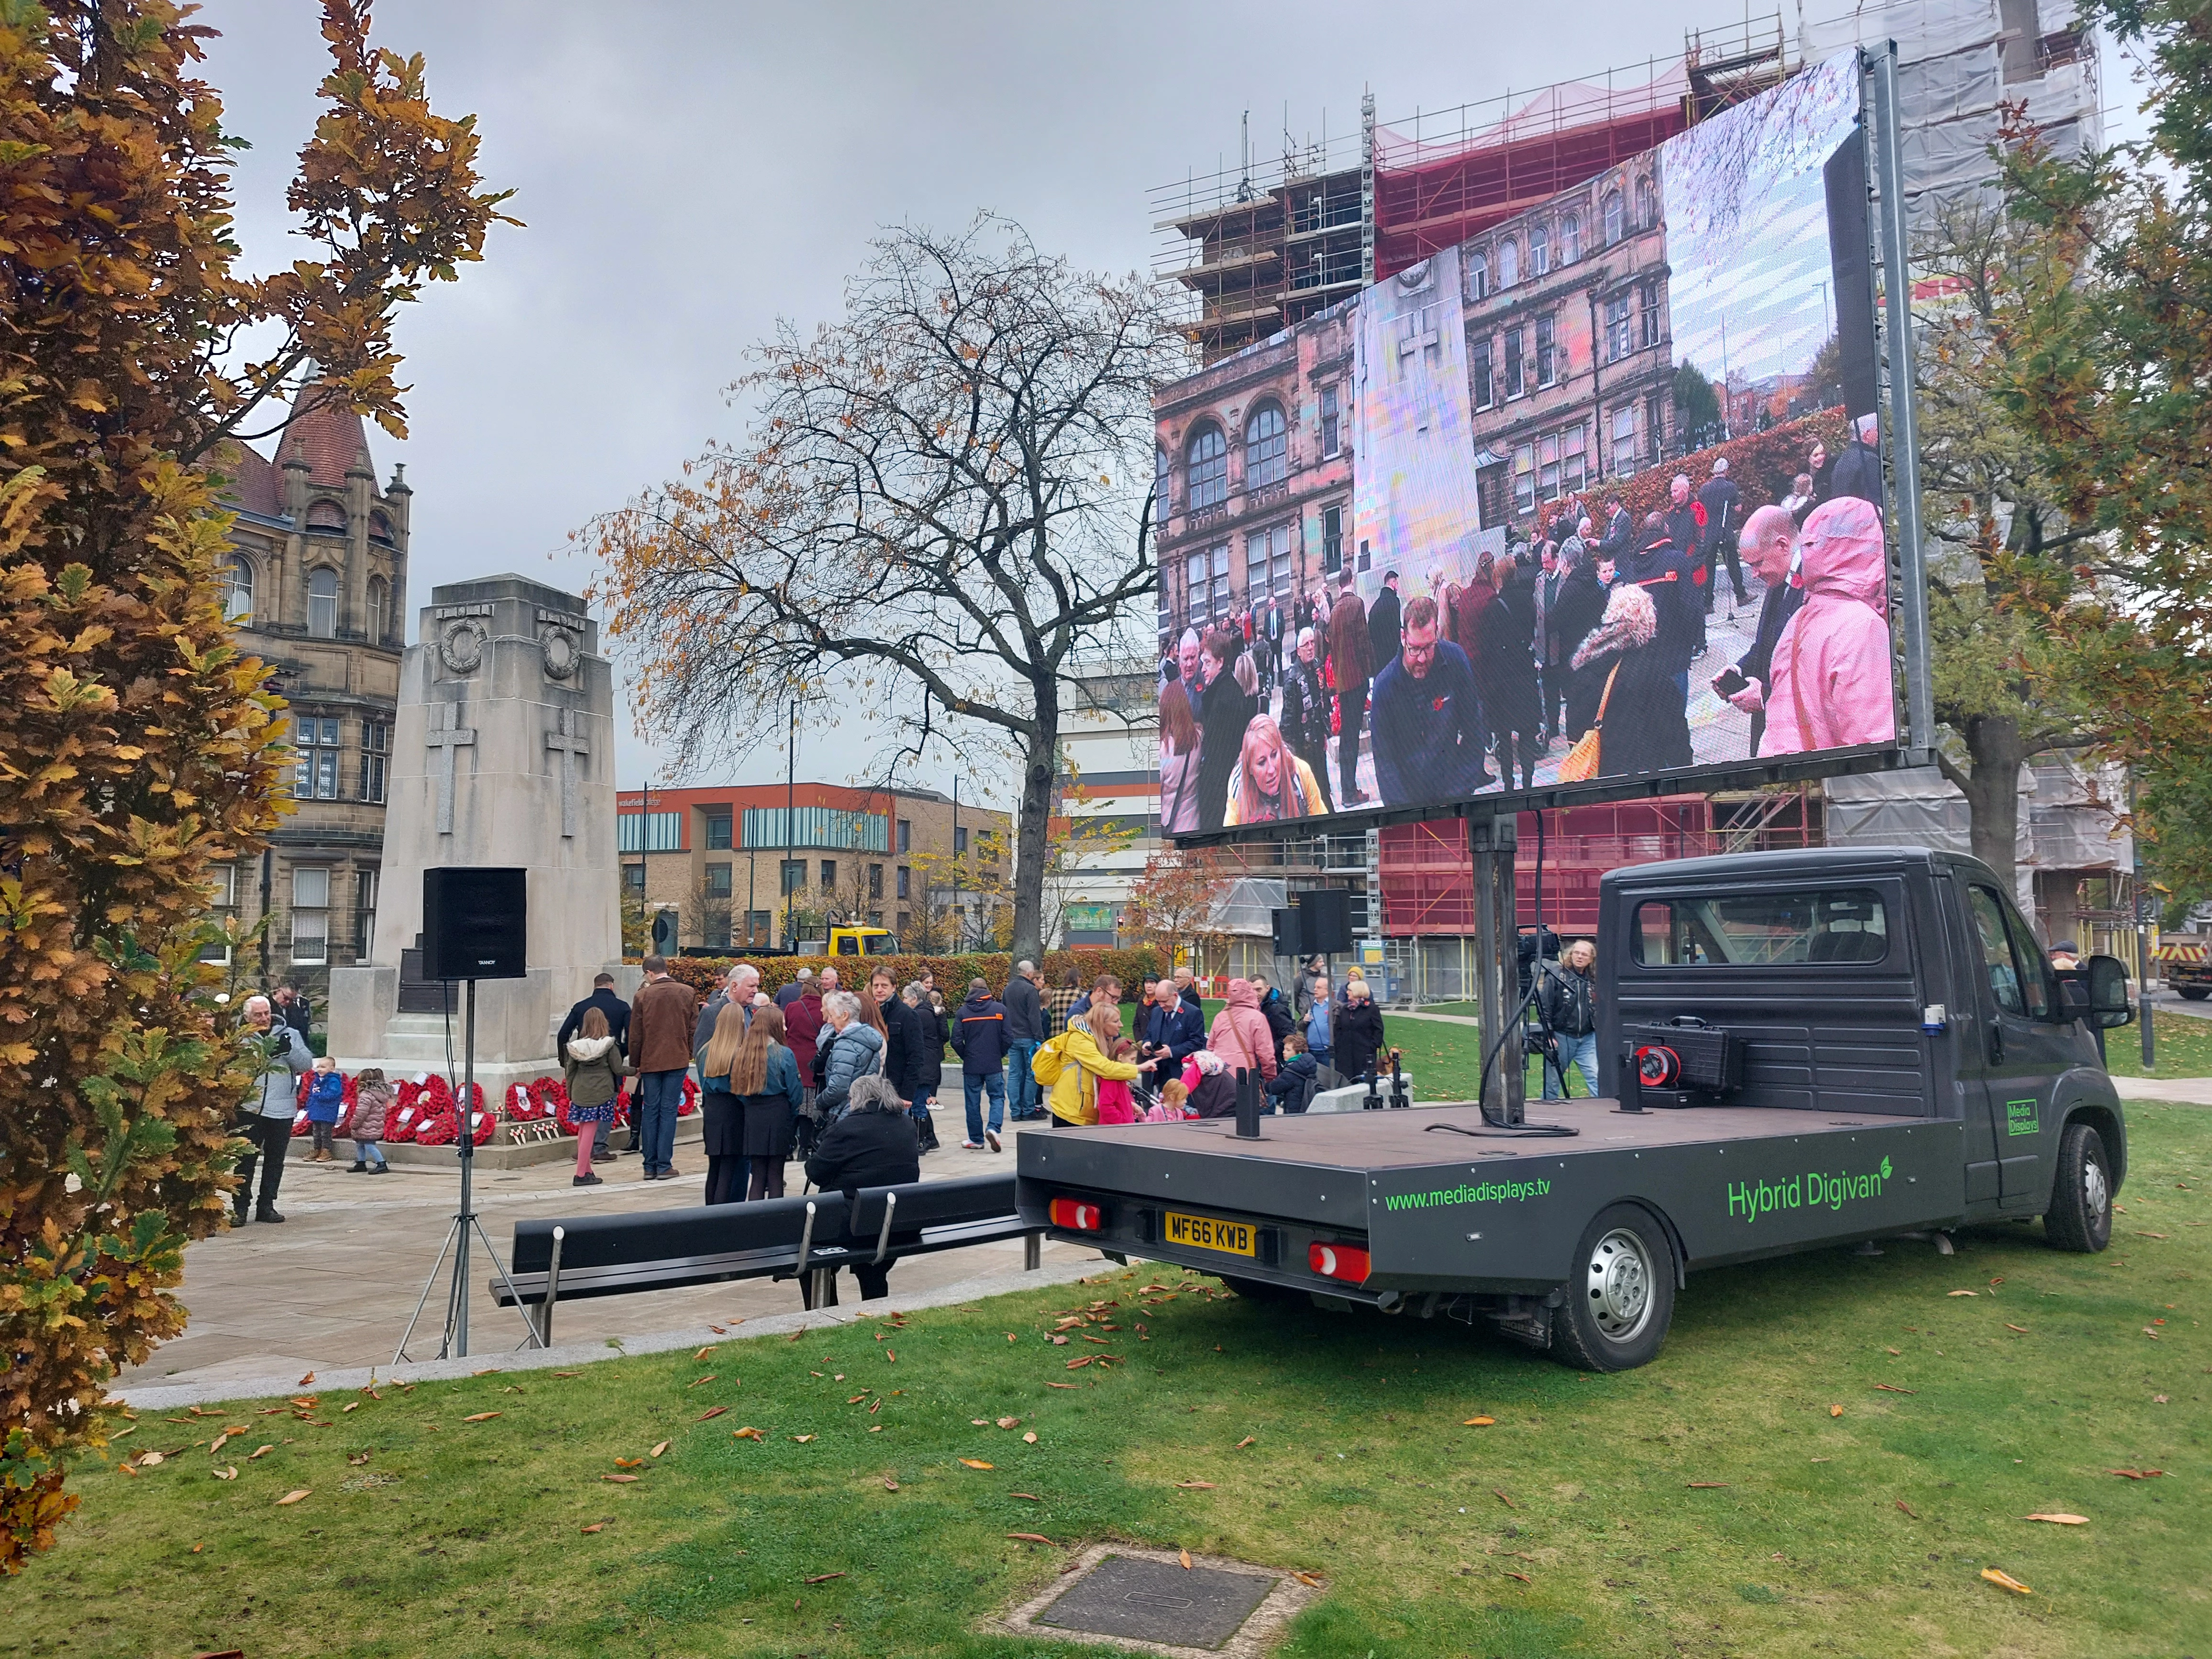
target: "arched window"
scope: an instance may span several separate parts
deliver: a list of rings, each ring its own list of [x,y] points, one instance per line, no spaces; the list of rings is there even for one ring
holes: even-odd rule
[[[1578,215],[1569,213],[1562,218],[1560,234],[1561,255],[1560,262],[1563,266],[1575,264],[1580,258],[1580,241],[1581,229]]]
[[[1649,230],[1656,227],[1658,222],[1658,212],[1656,193],[1649,179],[1642,178],[1637,181],[1635,191],[1637,227],[1638,230]]]
[[[338,577],[335,570],[321,567],[311,572],[308,582],[307,624],[309,635],[324,639],[334,638],[337,631]]]
[[[307,515],[307,528],[311,533],[342,535],[346,532],[348,520],[343,507],[335,501],[321,499],[310,505]]]
[[[1164,447],[1156,446],[1156,463],[1154,521],[1156,525],[1164,525],[1171,514],[1170,487],[1171,471],[1168,454]]]
[[[386,545],[393,545],[392,528],[389,519],[386,514],[380,510],[372,512],[369,531],[371,539]]]
[[[225,619],[229,622],[250,625],[254,610],[254,573],[251,562],[242,556],[234,556],[227,562],[224,570],[226,586],[224,606]]]
[[[387,622],[388,601],[388,586],[382,577],[372,577],[368,586],[368,636],[372,642],[381,644],[385,641]]]
[[[1517,244],[1509,239],[1498,246],[1498,285],[1501,290],[1510,289],[1517,283],[1519,259]]]
[[[1223,504],[1228,496],[1226,441],[1219,427],[1208,421],[1192,434],[1186,445],[1187,501],[1189,511],[1196,512]]]
[[[1253,410],[1248,418],[1245,431],[1245,485],[1249,490],[1280,482],[1287,476],[1287,428],[1281,405],[1269,400]]]
[[[1620,193],[1617,189],[1608,191],[1604,198],[1603,207],[1604,234],[1606,244],[1610,246],[1620,241],[1625,232],[1624,203]]]
[[[1471,256],[1467,280],[1468,294],[1471,301],[1480,301],[1486,297],[1489,286],[1489,266],[1486,255],[1479,252]]]
[[[1540,276],[1547,274],[1550,267],[1549,249],[1550,228],[1547,226],[1539,225],[1532,228],[1531,236],[1530,263],[1532,276]]]

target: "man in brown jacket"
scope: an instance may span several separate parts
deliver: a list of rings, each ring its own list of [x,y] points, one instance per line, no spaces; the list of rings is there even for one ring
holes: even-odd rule
[[[1328,631],[1330,656],[1339,703],[1340,720],[1338,754],[1340,787],[1339,799],[1345,809],[1366,803],[1370,798],[1358,791],[1357,774],[1360,728],[1365,712],[1370,682],[1373,670],[1367,613],[1355,590],[1353,573],[1348,568],[1339,572],[1340,594],[1329,616]]]
[[[684,1077],[691,1061],[698,1009],[695,992],[667,975],[665,957],[653,954],[644,958],[645,981],[632,1000],[628,1046],[629,1064],[641,1075],[637,1096],[641,1146],[646,1181],[674,1179],[678,1174],[672,1166],[673,1141]]]

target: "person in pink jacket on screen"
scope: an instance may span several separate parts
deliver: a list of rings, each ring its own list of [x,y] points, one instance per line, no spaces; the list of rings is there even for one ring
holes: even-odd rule
[[[1768,722],[1761,755],[1802,752],[1893,741],[1895,735],[1891,645],[1887,614],[1887,561],[1879,509],[1857,497],[1838,497],[1814,509],[1806,520],[1801,538],[1802,562],[1797,579],[1806,593],[1805,602],[1781,634],[1772,655],[1772,686],[1765,697]]]

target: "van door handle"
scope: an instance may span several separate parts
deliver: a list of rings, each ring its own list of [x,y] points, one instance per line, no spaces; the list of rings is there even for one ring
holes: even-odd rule
[[[1990,1064],[2001,1063],[2004,1057],[2004,1036],[2001,1020],[1993,1017],[1990,1022],[1988,1031],[1987,1054]]]

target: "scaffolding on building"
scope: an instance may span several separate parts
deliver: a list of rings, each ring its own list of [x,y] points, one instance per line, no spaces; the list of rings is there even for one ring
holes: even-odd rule
[[[1380,124],[1370,94],[1363,99],[1358,131],[1294,141],[1285,127],[1278,157],[1261,159],[1244,138],[1237,163],[1154,190],[1155,276],[1188,290],[1189,336],[1209,363],[1310,318],[1383,278],[1559,192],[1782,81],[1796,64],[1779,13],[1718,29],[1688,32],[1681,55]]]

